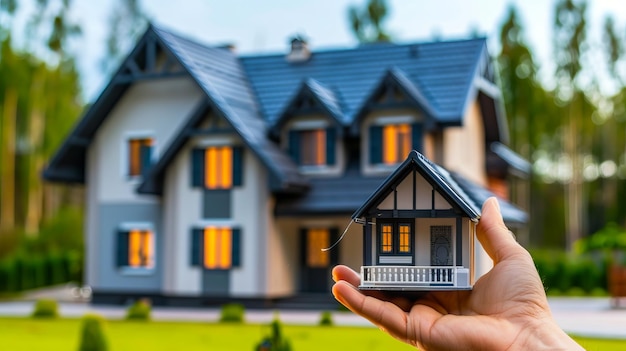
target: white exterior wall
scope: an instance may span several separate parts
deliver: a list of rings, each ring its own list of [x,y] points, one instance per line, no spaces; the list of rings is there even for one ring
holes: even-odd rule
[[[413,175],[408,175],[397,188],[397,207],[400,209],[413,209]],[[416,178],[416,193],[423,195],[416,198],[416,207],[419,209],[426,209],[430,210],[432,207],[432,198],[431,192],[433,188],[425,179],[418,174]],[[394,195],[392,191],[381,203],[377,208],[384,210],[390,210],[394,209]],[[435,194],[435,209],[450,209],[452,207],[437,191]]]
[[[464,118],[463,126],[459,127],[451,127],[444,129],[444,153],[443,166],[448,170],[457,172],[476,183],[484,187],[488,186],[486,172],[484,123],[478,102],[474,102],[469,108]]]
[[[98,177],[107,181],[95,181],[97,185],[95,196],[99,203],[109,203],[155,201],[152,197],[137,194],[134,189],[139,185],[139,180],[130,180],[127,175],[128,156],[127,143],[129,138],[150,136],[155,139],[153,157],[157,157],[169,143],[172,137],[176,135],[193,110],[202,99],[202,92],[191,79],[185,78],[154,80],[135,83],[129,88],[112,110],[104,123],[100,126],[90,147],[89,159],[98,163],[95,167],[99,172],[91,175],[86,182],[93,182]]]

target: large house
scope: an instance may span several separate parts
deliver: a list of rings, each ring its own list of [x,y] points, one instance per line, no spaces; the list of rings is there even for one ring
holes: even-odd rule
[[[44,170],[44,178],[50,181],[85,184],[86,283],[92,287],[94,302],[120,303],[143,296],[161,304],[202,303],[232,299],[268,303],[330,290],[330,268],[339,262],[357,268],[362,265],[363,237],[360,226],[351,226],[342,242],[327,253],[319,249],[330,246],[346,228],[353,213],[414,148],[449,171],[478,206],[493,193],[499,194],[505,219],[511,226],[525,223],[526,214],[506,201],[509,171],[528,172],[528,166],[507,147],[507,126],[485,38],[424,43],[363,45],[347,49],[311,51],[301,38],[295,38],[284,54],[240,56],[230,47],[207,46],[151,24],[96,101],[91,105]]]

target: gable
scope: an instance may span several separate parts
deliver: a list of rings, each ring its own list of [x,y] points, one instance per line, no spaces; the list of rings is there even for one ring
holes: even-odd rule
[[[453,208],[453,205],[443,197],[441,193],[420,174],[415,173],[415,181],[412,174],[410,174],[396,186],[396,190],[395,195],[392,191],[376,208],[383,210],[391,210],[395,209],[402,210],[429,210],[433,209],[438,210],[448,210]]]

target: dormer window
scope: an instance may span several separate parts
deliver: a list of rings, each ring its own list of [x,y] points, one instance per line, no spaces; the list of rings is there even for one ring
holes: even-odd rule
[[[292,130],[289,134],[289,152],[294,161],[301,166],[318,167],[334,165],[335,161],[335,130],[332,128],[317,128],[313,129]]]
[[[422,146],[422,124],[418,123],[406,123],[403,121],[387,121],[393,123],[382,123],[370,126],[369,131],[369,163],[372,165],[392,166],[401,163],[409,154],[414,149],[421,152]]]

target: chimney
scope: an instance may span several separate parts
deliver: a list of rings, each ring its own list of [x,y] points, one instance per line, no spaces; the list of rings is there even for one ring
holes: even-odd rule
[[[217,46],[220,49],[224,49],[229,51],[235,54],[236,54],[236,45],[233,43],[228,43]]]
[[[308,43],[304,37],[300,35],[297,35],[292,38],[290,42],[291,46],[291,51],[286,55],[286,60],[291,63],[302,62],[308,61],[310,59],[311,53],[308,47]]]

